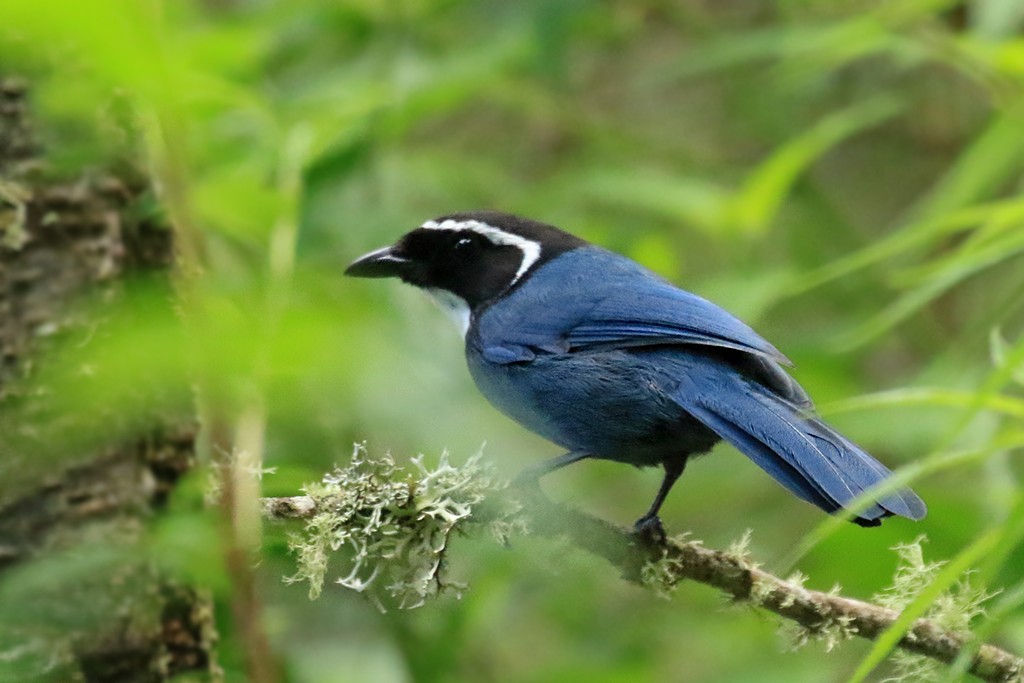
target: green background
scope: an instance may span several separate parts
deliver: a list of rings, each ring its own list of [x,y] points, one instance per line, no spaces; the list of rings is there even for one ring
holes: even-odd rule
[[[204,269],[195,293],[213,323],[183,338],[163,293],[142,290],[134,304],[149,318],[117,329],[102,353],[120,360],[103,393],[66,397],[68,410],[90,411],[96,403],[132,411],[132,385],[141,370],[166,392],[166,410],[189,410],[188,368],[198,363],[231,403],[258,397],[267,418],[265,495],[292,495],[366,440],[369,452],[435,458],[446,448],[458,463],[482,447],[505,477],[559,450],[498,414],[477,394],[464,366],[459,335],[423,295],[395,282],[345,280],[339,275],[349,261],[436,216],[459,210],[496,208],[547,221],[625,255],[738,314],[796,362],[795,374],[830,421],[892,468],[924,463],[912,484],[931,507],[924,522],[893,519],[877,530],[837,524],[799,563],[811,586],[865,598],[889,585],[898,559],[890,547],[926,535],[925,558],[944,561],[975,548],[973,584],[1004,592],[990,603],[989,639],[1024,652],[1022,507],[1024,253],[1024,9],[1016,0],[592,1],[353,0],[64,3],[59,12],[27,0],[0,4],[0,70],[28,78],[52,176],[67,177],[104,168],[160,182],[142,208],[204,237]],[[845,681],[871,648],[854,640],[829,653],[815,643],[791,654],[771,617],[729,606],[711,589],[684,584],[670,602],[626,583],[607,565],[555,542],[526,539],[505,550],[484,537],[458,539],[449,554],[452,576],[470,584],[460,601],[448,595],[416,611],[381,614],[364,598],[330,585],[317,602],[279,578],[294,571],[281,529],[264,538],[265,621],[292,682],[366,681]],[[662,512],[666,527],[722,549],[751,529],[753,555],[769,570],[786,571],[785,559],[825,518],[724,445],[691,465]],[[645,509],[659,482],[659,473],[588,461],[545,479],[550,495],[626,525]],[[150,529],[152,555],[183,575],[229,594],[208,518],[194,506],[201,475]],[[235,632],[225,613],[220,647],[227,681],[245,680]],[[70,351],[54,373],[83,362]]]

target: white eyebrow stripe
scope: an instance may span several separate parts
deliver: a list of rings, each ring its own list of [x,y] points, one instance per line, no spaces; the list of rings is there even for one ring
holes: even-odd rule
[[[537,261],[541,255],[541,245],[537,242],[525,238],[476,220],[468,220],[460,221],[452,219],[439,222],[432,220],[423,223],[420,227],[426,229],[457,231],[464,230],[472,231],[485,237],[496,245],[514,246],[522,252],[523,256],[521,263],[511,283],[515,284]]]

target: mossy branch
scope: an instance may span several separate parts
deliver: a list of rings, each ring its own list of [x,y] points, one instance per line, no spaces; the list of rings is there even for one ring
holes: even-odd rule
[[[381,465],[368,465],[358,449],[352,465],[324,479],[336,485],[351,481],[364,490],[369,480],[401,494],[394,497],[400,511],[385,511],[373,506],[359,506],[363,496],[324,490],[323,484],[309,488],[310,495],[263,499],[264,515],[271,519],[306,519],[306,536],[292,540],[296,552],[316,554],[313,570],[292,578],[311,580],[311,595],[317,593],[325,571],[324,544],[309,543],[309,534],[319,534],[333,550],[355,543],[357,567],[341,583],[362,590],[382,571],[378,564],[365,582],[355,579],[358,567],[376,552],[379,561],[397,563],[403,568],[392,571],[390,589],[408,607],[409,595],[401,585],[405,576],[414,576],[416,606],[428,597],[423,586],[432,584],[434,593],[446,587],[442,577],[444,553],[450,533],[475,527],[492,531],[502,540],[518,534],[567,539],[573,546],[605,559],[620,570],[624,579],[665,592],[687,579],[717,588],[735,602],[757,606],[782,617],[795,626],[801,639],[818,638],[830,646],[853,636],[874,640],[895,622],[900,612],[877,604],[805,588],[800,578],[784,579],[758,568],[742,547],[722,552],[682,538],[638,537],[636,533],[548,499],[535,484],[506,489],[494,485],[485,498],[480,492],[491,484],[488,470],[473,459],[460,470],[449,466],[445,458],[434,472],[416,462],[426,482],[461,475],[455,487],[442,487],[445,496],[416,500],[417,481],[391,478],[403,470],[387,457]],[[897,644],[902,650],[951,665],[965,649],[974,652],[968,671],[982,680],[997,682],[1024,681],[1024,660],[998,647],[979,643],[968,633],[952,632],[930,619],[919,619]],[[460,515],[447,517],[441,528],[431,506],[452,506],[451,494],[461,486],[467,487],[472,504],[458,503]],[[410,556],[410,548],[418,544],[436,550],[433,562]],[[367,533],[367,526],[385,530],[389,550],[381,551],[381,537]]]

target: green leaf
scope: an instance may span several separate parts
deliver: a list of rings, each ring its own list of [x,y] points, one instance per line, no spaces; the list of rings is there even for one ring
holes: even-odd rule
[[[828,116],[804,133],[780,147],[769,159],[756,168],[745,182],[730,208],[731,223],[740,233],[762,234],[769,228],[798,178],[814,162],[837,144],[863,130],[895,116],[903,106],[893,98],[879,97],[850,107]]]

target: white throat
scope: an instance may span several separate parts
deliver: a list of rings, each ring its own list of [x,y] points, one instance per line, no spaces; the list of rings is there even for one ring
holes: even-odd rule
[[[465,300],[449,291],[437,288],[423,288],[428,295],[449,317],[455,323],[463,338],[466,336],[470,322],[471,315],[469,306]]]
[[[537,262],[541,255],[541,245],[537,242],[476,220],[460,220],[449,219],[439,222],[431,220],[424,223],[420,227],[425,229],[458,231],[465,230],[471,231],[483,236],[496,245],[512,246],[518,248],[522,253],[522,261],[510,284],[514,284]]]

